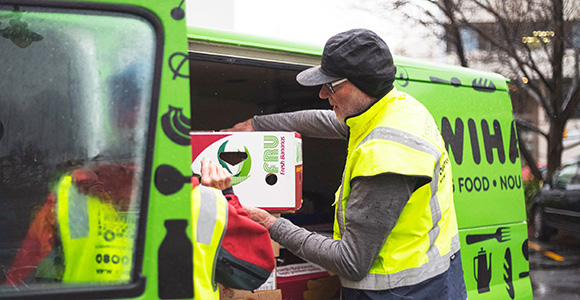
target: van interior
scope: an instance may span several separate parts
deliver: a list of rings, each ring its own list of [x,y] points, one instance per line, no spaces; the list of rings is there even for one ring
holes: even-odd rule
[[[190,77],[192,130],[218,130],[231,127],[256,115],[286,112],[308,109],[331,109],[328,101],[318,98],[319,86],[305,87],[296,82],[296,74],[310,66],[300,64],[284,63],[226,56],[190,53]],[[295,213],[283,215],[299,225],[315,227],[322,232],[330,232],[334,209],[332,205],[335,193],[340,184],[342,170],[346,156],[346,141],[303,137],[303,207]]]

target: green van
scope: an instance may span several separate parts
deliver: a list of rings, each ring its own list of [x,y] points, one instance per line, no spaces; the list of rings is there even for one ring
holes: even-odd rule
[[[188,230],[167,226],[173,220],[190,220],[191,161],[190,130],[215,130],[229,127],[254,115],[314,108],[329,108],[328,103],[318,99],[318,87],[302,87],[294,79],[298,72],[320,62],[322,46],[312,46],[202,28],[186,28],[184,1],[126,0],[76,1],[0,0],[0,175],[0,299],[164,299],[159,290],[160,284],[184,279],[178,272],[164,272],[163,262],[184,256],[168,256],[162,244],[169,239],[188,239]],[[500,75],[457,67],[395,57],[398,70],[395,86],[413,95],[431,111],[445,139],[452,163],[455,202],[460,232],[463,266],[469,299],[531,299],[532,291],[529,276],[527,229],[518,145],[506,79]],[[65,271],[58,267],[64,247],[54,234],[63,225],[55,199],[62,195],[63,174],[75,169],[86,169],[84,180],[90,180],[92,172],[115,179],[102,183],[102,188],[124,200],[114,204],[122,209],[126,227],[114,228],[105,223],[97,225],[109,239],[124,237],[129,246],[120,253],[97,255],[89,264],[97,266],[97,273],[112,274],[114,280],[87,282],[56,281]],[[303,208],[289,218],[306,226],[332,222],[332,196],[339,183],[345,156],[337,155],[336,148],[345,147],[345,142],[303,138],[304,163]],[[70,218],[82,218],[82,209],[71,204],[66,211]],[[82,236],[84,228],[70,228],[72,235]],[[186,260],[169,262],[173,265],[192,263]]]

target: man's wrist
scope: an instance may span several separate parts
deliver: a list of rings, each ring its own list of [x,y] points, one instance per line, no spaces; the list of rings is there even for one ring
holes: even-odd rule
[[[270,231],[274,224],[277,220],[278,218],[275,217],[269,214],[267,214],[267,218],[266,216],[262,221],[262,225],[269,231]]]

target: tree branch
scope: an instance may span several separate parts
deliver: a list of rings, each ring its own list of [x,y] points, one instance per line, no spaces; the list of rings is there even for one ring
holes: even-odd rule
[[[542,131],[534,124],[526,120],[519,118],[516,117],[515,120],[517,126],[530,130],[539,134],[545,138],[548,139],[548,134]]]

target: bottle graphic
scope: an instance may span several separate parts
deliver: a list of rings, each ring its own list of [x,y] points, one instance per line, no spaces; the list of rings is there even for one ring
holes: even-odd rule
[[[483,293],[490,291],[489,285],[491,280],[492,263],[491,265],[491,252],[489,255],[489,264],[488,262],[487,253],[482,247],[478,254],[474,259],[473,265],[474,267],[474,276],[477,282],[478,293]]]
[[[194,294],[193,279],[193,247],[191,242],[186,233],[188,221],[184,219],[166,220],[165,225],[167,233],[158,250],[158,293],[160,299],[174,299],[193,298]]]

